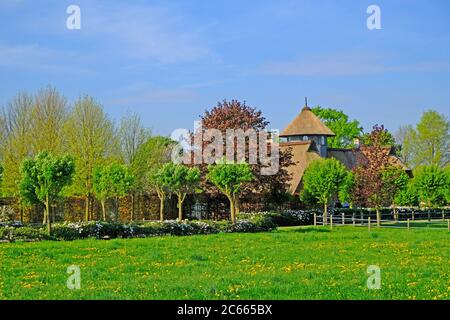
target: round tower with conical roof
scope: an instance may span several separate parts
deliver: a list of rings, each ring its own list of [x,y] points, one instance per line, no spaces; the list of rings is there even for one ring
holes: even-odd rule
[[[327,137],[335,136],[335,133],[330,130],[312,111],[307,103],[307,99],[305,97],[305,106],[301,110],[301,111],[287,127],[281,132],[280,137],[282,142],[305,141],[313,141],[319,151],[321,157],[327,157]]]

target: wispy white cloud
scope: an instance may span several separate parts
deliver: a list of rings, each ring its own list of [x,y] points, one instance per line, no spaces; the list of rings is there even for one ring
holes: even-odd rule
[[[72,65],[90,70],[98,70],[99,65],[123,69],[134,68],[142,69],[157,65],[198,62],[215,61],[217,56],[205,45],[202,32],[194,28],[192,24],[186,23],[170,4],[156,6],[119,3],[98,2],[94,4],[90,2],[81,2],[81,30],[70,31],[65,26],[66,13],[59,7],[45,15],[36,15],[31,18],[25,13],[17,23],[21,30],[37,40],[33,42],[27,41],[12,45],[0,43],[0,66],[28,68],[35,70],[70,70]],[[23,0],[0,0],[4,4],[22,3]]]
[[[69,52],[63,52],[43,47],[37,44],[19,45],[4,44],[0,43],[0,67],[21,69],[33,72],[67,73],[68,72],[72,74],[88,73],[88,70],[78,66],[76,67],[70,65],[71,57],[74,58],[73,54]]]
[[[434,72],[450,70],[450,61],[439,61],[411,63],[401,63],[387,62],[384,56],[370,53],[352,52],[340,53],[322,55],[308,56],[298,60],[288,61],[274,61],[265,63],[259,68],[259,72],[270,75],[291,76],[347,76],[370,75],[403,72]]]
[[[90,8],[83,16],[83,33],[88,36],[95,37],[115,51],[111,53],[122,53],[129,57],[141,60],[153,60],[160,63],[169,63],[188,62],[211,57],[212,53],[202,42],[201,38],[197,31],[188,26],[175,12],[167,8],[124,4],[98,8]]]
[[[149,82],[136,82],[138,83],[133,83],[117,91],[115,95],[117,98],[113,97],[110,102],[112,105],[116,105],[129,107],[135,105],[143,105],[154,106],[160,104],[170,103],[174,104],[194,101],[198,99],[199,97],[195,91],[188,88],[176,86],[172,87],[163,87],[155,85]]]

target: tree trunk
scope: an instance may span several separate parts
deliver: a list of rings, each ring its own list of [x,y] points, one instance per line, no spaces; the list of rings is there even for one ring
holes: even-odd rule
[[[397,223],[398,220],[398,213],[396,207],[395,202],[393,202],[392,206],[393,204],[394,219]]]
[[[160,221],[163,222],[164,220],[164,198],[162,197],[160,197]]]
[[[89,194],[87,194],[85,200],[85,221],[88,222],[89,220]]]
[[[235,201],[235,213],[236,217],[239,215],[240,211],[240,201],[239,197],[234,196],[236,197],[234,197]]]
[[[133,221],[134,217],[135,207],[135,196],[133,192],[131,195],[132,208],[130,217],[130,221]]]
[[[92,195],[90,196],[89,205],[89,220],[95,220],[98,218],[94,216],[94,199]]]
[[[323,225],[327,225],[328,215],[327,207],[327,203],[324,204],[323,219]]]
[[[235,205],[234,203],[235,209],[235,213],[236,219],[239,215],[240,211],[240,201],[239,197],[235,197]]]
[[[47,224],[47,214],[46,209],[44,209],[43,222],[42,224],[45,225]]]
[[[46,201],[45,204],[46,208],[47,224],[47,231],[50,236],[51,232],[51,222],[50,213],[49,196],[47,193],[46,197]]]
[[[230,204],[230,215],[231,221],[234,225],[236,223],[235,210],[235,201],[232,196],[228,196],[228,197]]]
[[[119,221],[119,198],[117,197],[115,198],[116,202],[116,221]]]
[[[181,222],[183,218],[183,206],[182,208],[183,203],[181,195],[177,195],[178,199],[178,205],[177,203],[178,211],[178,220]]]
[[[381,213],[378,207],[376,209],[377,226],[380,227],[381,223]]]
[[[102,212],[103,216],[103,220],[106,221],[106,211],[105,204],[105,200],[101,200]]]

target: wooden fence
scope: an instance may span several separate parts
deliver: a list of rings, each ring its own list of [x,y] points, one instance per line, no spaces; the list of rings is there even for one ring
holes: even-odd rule
[[[414,229],[441,230],[450,230],[450,208],[427,210],[410,209],[403,209],[402,212],[394,212],[390,215],[386,214],[382,215],[378,226],[376,212],[370,213],[366,210],[359,213],[355,211],[350,214],[343,211],[332,211],[329,216],[325,219],[322,213],[313,213],[313,226],[328,226],[332,229],[339,226],[345,226],[366,227],[370,232],[373,227],[391,228]]]

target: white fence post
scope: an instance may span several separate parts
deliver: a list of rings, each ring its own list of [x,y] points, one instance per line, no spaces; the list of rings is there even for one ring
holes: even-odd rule
[[[369,215],[368,220],[368,230],[370,233],[371,229],[371,218]]]
[[[314,221],[314,226],[317,226],[317,217],[315,212],[313,215],[314,219],[313,217]]]
[[[333,215],[330,215],[330,228],[332,231],[333,227]]]
[[[345,213],[342,213],[342,225],[345,225]]]
[[[407,229],[410,230],[410,220],[408,217],[407,222]]]

